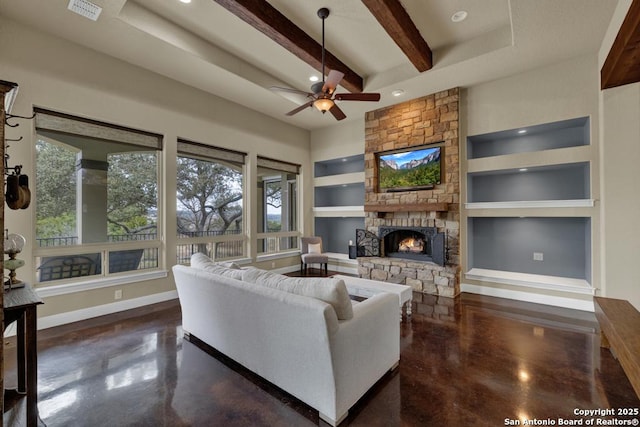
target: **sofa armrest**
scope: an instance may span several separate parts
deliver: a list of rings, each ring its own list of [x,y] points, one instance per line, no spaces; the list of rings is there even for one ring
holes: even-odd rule
[[[340,322],[338,332],[331,336],[332,355],[334,372],[336,380],[337,412],[341,413],[348,410],[364,393],[388,371],[397,365],[400,355],[400,325],[398,321],[398,310],[399,300],[397,295],[383,292],[353,306],[354,315],[353,319]]]

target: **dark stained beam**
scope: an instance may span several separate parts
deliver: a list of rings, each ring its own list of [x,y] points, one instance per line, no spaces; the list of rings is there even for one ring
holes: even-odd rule
[[[217,3],[273,40],[317,70],[322,73],[322,46],[272,6],[266,0],[213,0]],[[345,74],[340,85],[352,92],[363,92],[363,78],[333,55],[326,50],[325,59],[326,71],[337,70]],[[322,21],[318,17],[318,28],[322,26]]]
[[[421,72],[427,71],[432,68],[432,53],[427,43],[423,38],[399,0],[361,0],[417,69]]]
[[[640,0],[633,0],[631,5],[617,35],[604,63],[601,70],[601,89],[606,89],[615,87],[640,81]]]

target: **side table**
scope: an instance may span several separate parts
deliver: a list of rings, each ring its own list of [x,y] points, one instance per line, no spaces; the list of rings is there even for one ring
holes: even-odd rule
[[[37,391],[37,305],[44,304],[40,298],[27,283],[24,287],[4,291],[4,323],[5,329],[12,321],[17,321],[16,338],[18,393],[26,393],[27,402],[26,409],[27,426],[38,426]]]

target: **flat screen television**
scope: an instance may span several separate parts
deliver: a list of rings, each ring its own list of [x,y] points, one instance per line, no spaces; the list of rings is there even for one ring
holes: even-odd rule
[[[441,182],[441,146],[424,145],[407,149],[377,153],[378,179],[378,192],[394,192],[432,188]]]

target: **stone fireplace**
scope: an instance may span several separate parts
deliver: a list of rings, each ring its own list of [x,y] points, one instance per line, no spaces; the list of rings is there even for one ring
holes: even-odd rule
[[[358,230],[357,237],[359,273],[361,277],[412,286],[415,291],[449,297],[459,294],[460,281],[459,252],[459,195],[460,187],[459,164],[458,121],[459,88],[454,88],[399,104],[368,112],[365,119],[365,230]],[[383,151],[403,149],[437,142],[442,148],[441,182],[430,189],[417,189],[412,191],[380,192],[377,187],[376,154]]]

